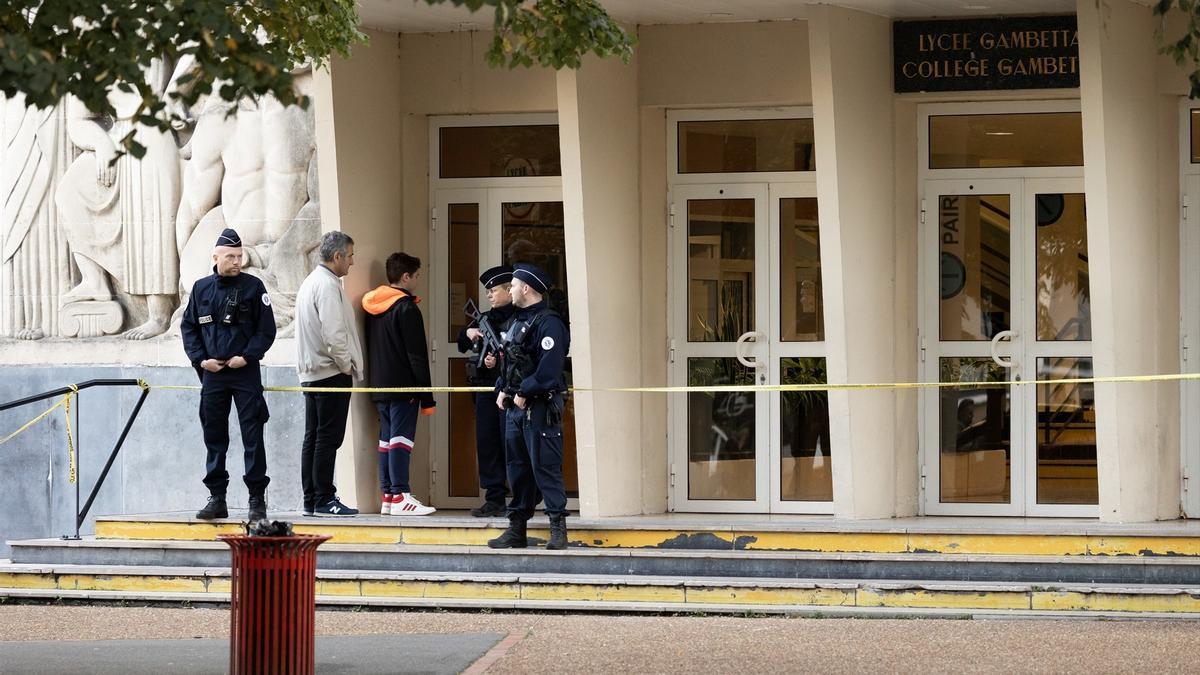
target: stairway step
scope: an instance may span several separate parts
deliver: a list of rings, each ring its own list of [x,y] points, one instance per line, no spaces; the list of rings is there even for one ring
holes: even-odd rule
[[[1075,556],[1137,556],[1200,557],[1200,527],[1103,527],[1094,524],[1069,530],[991,527],[986,524],[966,528],[888,524],[892,521],[854,522],[819,520],[773,524],[749,523],[744,528],[729,524],[706,526],[700,521],[665,520],[591,521],[573,518],[569,523],[569,538],[572,545],[591,548],[632,548],[709,550],[770,550],[845,553],[910,553]],[[273,517],[292,520],[297,534],[331,534],[333,543],[480,546],[499,535],[508,522],[502,519],[476,519],[468,517],[390,517],[370,516],[341,520],[305,518],[297,514],[273,513]],[[219,534],[242,533],[239,520],[196,521],[187,514],[158,514],[142,516],[98,517],[95,536],[102,539],[212,541]],[[549,537],[545,518],[531,520],[530,536],[540,543]]]
[[[1183,584],[1200,579],[1200,558],[1184,557],[988,555],[913,553],[836,553],[791,551],[638,549],[618,548],[573,548],[557,553],[535,548],[502,550],[471,546],[326,543],[318,551],[318,566],[323,570],[375,570],[389,572],[612,574],[653,576],[860,579],[915,579],[1079,583]],[[222,542],[122,540],[86,538],[82,540],[43,539],[11,542],[13,563],[46,564],[199,567],[227,567],[230,549]]]
[[[457,574],[391,573],[347,570],[317,572],[317,593],[325,604],[332,597],[344,598],[351,604],[381,604],[407,607],[418,601],[436,606],[484,606],[480,602],[569,602],[574,609],[608,609],[603,603],[647,603],[661,611],[699,611],[700,606],[781,607],[883,608],[898,611],[929,609],[968,612],[982,611],[1163,613],[1172,615],[1200,613],[1200,585],[1056,584],[988,583],[976,582],[721,578],[698,579],[670,576],[528,574]],[[166,593],[190,600],[227,602],[230,589],[229,569],[194,567],[51,565],[12,564],[0,566],[0,597],[72,597],[71,593],[119,593],[147,599]]]

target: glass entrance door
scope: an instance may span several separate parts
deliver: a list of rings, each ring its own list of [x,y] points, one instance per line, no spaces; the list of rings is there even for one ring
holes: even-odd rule
[[[671,380],[674,385],[702,386],[759,385],[821,382],[825,381],[823,306],[821,295],[819,230],[814,186],[810,184],[757,184],[675,186],[672,196],[672,255]],[[822,392],[713,391],[673,395],[671,403],[673,509],[684,511],[749,512],[830,512],[832,508],[832,461],[829,444],[827,395]]]
[[[559,312],[569,316],[563,209],[560,187],[449,189],[435,191],[434,256],[430,288],[441,289],[445,296],[432,298],[429,303],[432,320],[433,372],[436,385],[469,386],[466,375],[467,356],[457,349],[457,333],[471,321],[462,310],[469,300],[486,311],[488,305],[478,281],[479,273],[495,265],[525,262],[536,264],[552,278],[551,300]],[[431,417],[434,441],[432,463],[433,504],[441,508],[470,508],[481,503],[476,454],[474,400],[471,394],[439,395],[439,405],[445,412]],[[577,478],[573,400],[568,396],[564,420],[564,444],[563,471],[571,510],[577,508]]]
[[[963,387],[922,390],[923,481],[927,514],[1096,516],[1097,504],[1094,386],[1073,384],[1015,385],[1003,383],[1091,377],[1092,359],[1086,223],[1081,179],[1014,179],[998,180],[927,181],[924,189],[921,247],[921,371],[925,381],[968,384]]]

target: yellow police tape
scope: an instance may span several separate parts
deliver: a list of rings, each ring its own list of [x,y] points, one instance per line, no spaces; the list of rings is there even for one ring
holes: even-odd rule
[[[76,384],[67,385],[72,391],[64,395],[61,400],[10,434],[0,440],[0,447],[47,417],[59,408],[64,408],[66,437],[68,446],[69,464],[69,483],[73,485],[76,481],[76,459],[70,413],[71,398],[78,395],[79,390]]]
[[[769,392],[816,391],[893,390],[932,388],[994,388],[1012,386],[1111,383],[1187,381],[1200,380],[1200,373],[1178,374],[1025,380],[933,382],[810,384],[744,385],[633,387],[610,387],[602,388],[568,387],[569,392],[676,393]],[[263,387],[268,392],[325,393],[483,393],[495,391],[492,387],[314,387],[289,386]],[[145,385],[149,389],[180,390],[201,390],[201,385]]]
[[[570,387],[569,392],[603,393],[608,392],[635,393],[709,393],[892,390],[966,388],[995,388],[1013,386],[1079,384],[1170,382],[1200,380],[1200,373],[1175,373],[1175,374],[1052,379],[963,382],[917,382],[881,383],[746,385],[631,387],[588,388]],[[315,393],[485,393],[494,391],[491,387],[322,387],[273,386],[263,388],[268,392]],[[75,483],[75,452],[69,414],[71,397],[79,394],[76,385],[67,385],[74,390],[56,404],[1,440],[1,446],[30,428],[60,407],[64,408],[67,414],[66,432],[70,462],[70,482]],[[193,391],[202,389],[200,385],[153,385],[138,379],[138,384],[142,389],[183,390]]]

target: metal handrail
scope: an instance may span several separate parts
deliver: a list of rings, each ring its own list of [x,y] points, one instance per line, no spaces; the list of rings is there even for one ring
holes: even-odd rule
[[[81,462],[82,456],[80,452],[76,463],[75,498],[75,536],[63,535],[63,539],[80,540],[80,529],[97,496],[149,393],[149,387],[138,379],[95,379],[78,384],[57,389],[0,404],[0,412],[51,398],[73,394],[77,396],[84,389],[95,387],[139,386],[143,390],[110,454],[87,500],[80,509]],[[75,409],[75,428],[79,439],[76,443],[76,452],[81,447],[82,431],[79,411],[81,406],[77,403]]]

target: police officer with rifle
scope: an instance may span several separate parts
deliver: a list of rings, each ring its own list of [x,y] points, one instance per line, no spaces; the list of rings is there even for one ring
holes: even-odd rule
[[[465,310],[473,321],[458,334],[458,348],[461,353],[470,353],[466,367],[468,383],[473,386],[493,386],[499,376],[499,358],[502,347],[501,333],[506,329],[516,308],[512,304],[510,285],[513,279],[511,266],[503,265],[486,270],[479,278],[486,292],[491,309],[481,313],[471,300]],[[505,478],[504,413],[496,410],[494,393],[475,393],[475,422],[477,462],[480,486],[485,491],[485,503],[471,510],[474,517],[493,517],[505,514],[506,483]]]
[[[541,492],[550,522],[550,538],[546,546],[547,550],[562,550],[567,546],[566,495],[562,470],[563,448],[562,421],[566,388],[564,367],[570,339],[565,321],[545,301],[550,279],[544,271],[531,264],[520,263],[513,270],[512,293],[513,303],[518,309],[510,324],[502,347],[501,374],[497,382],[496,405],[505,411],[505,439],[509,482],[513,496],[508,508],[509,526],[501,536],[488,542],[490,548],[523,548],[527,546],[527,521],[533,514]]]

